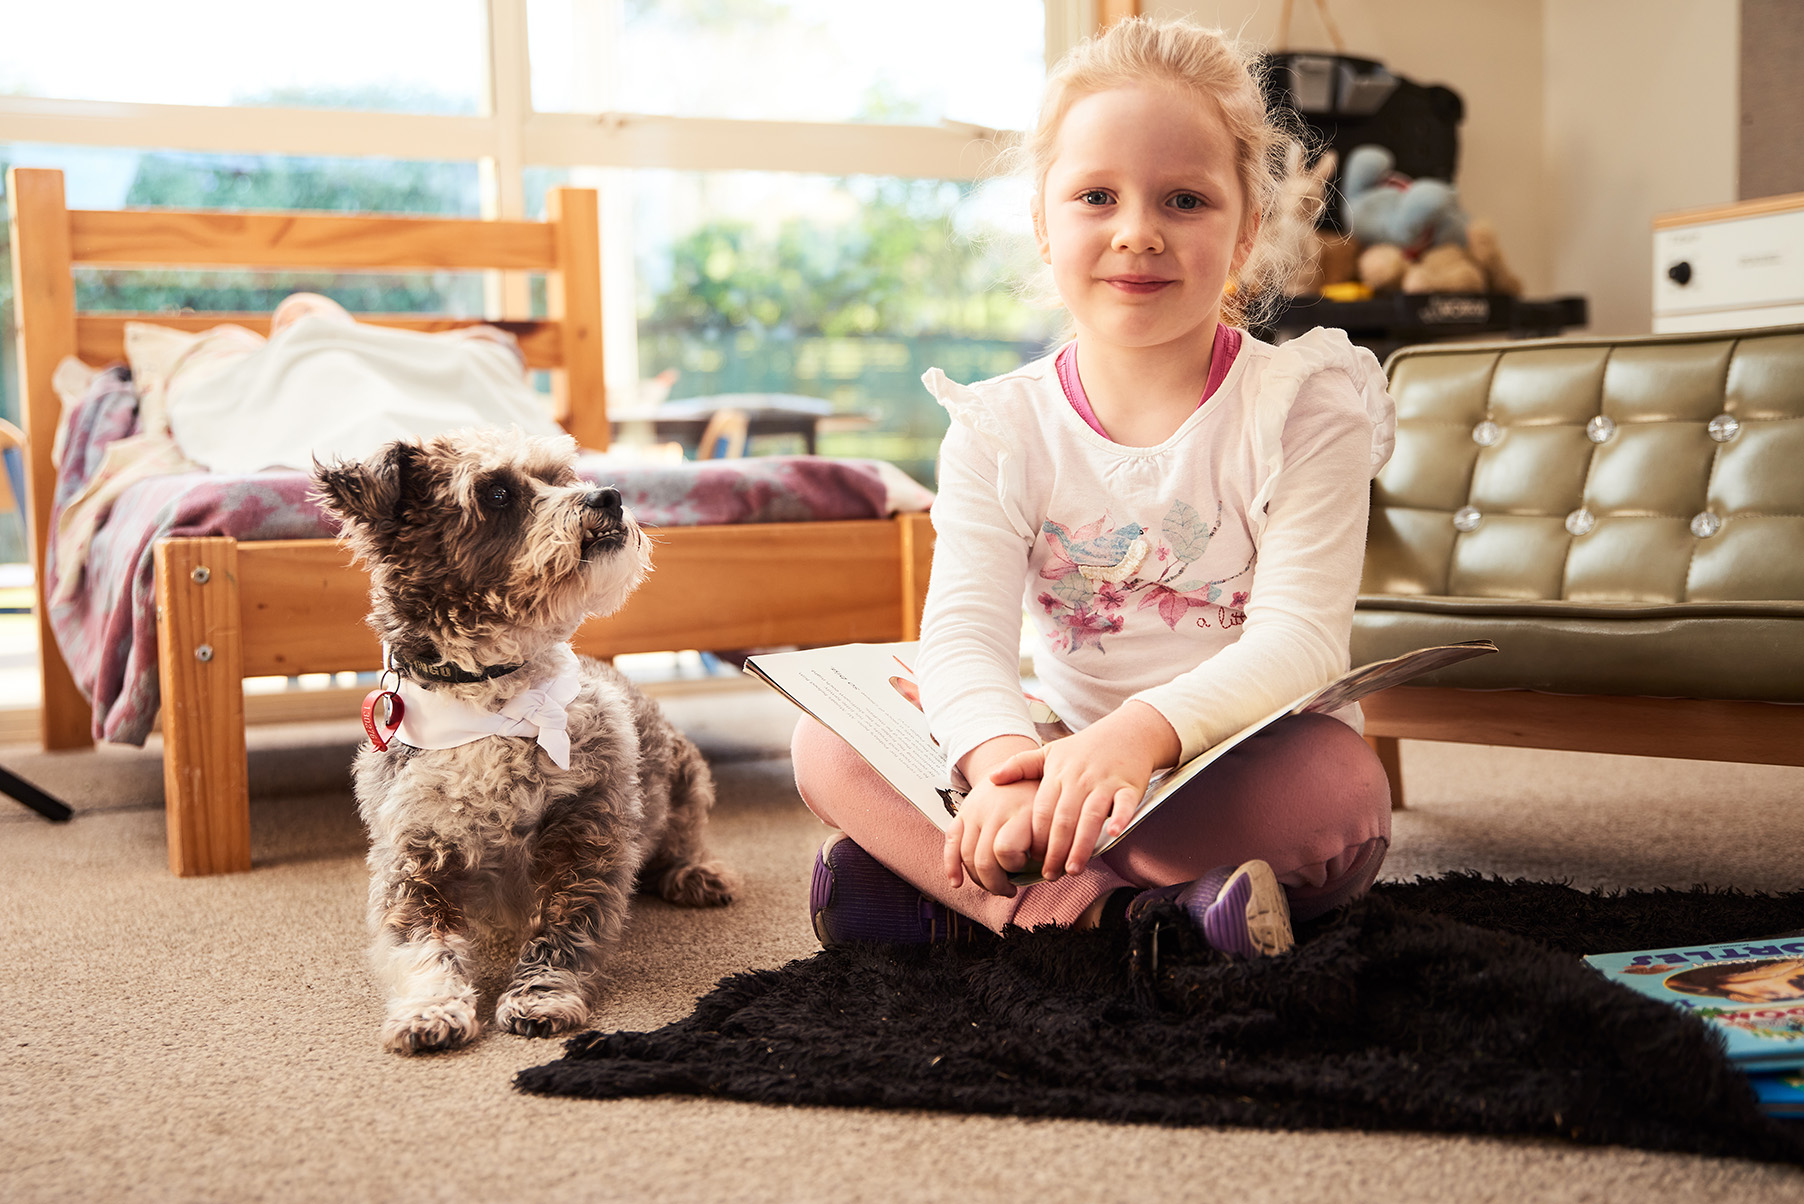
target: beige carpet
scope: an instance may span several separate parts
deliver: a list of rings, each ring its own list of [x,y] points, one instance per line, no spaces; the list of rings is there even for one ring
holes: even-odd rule
[[[257,730],[251,755],[255,872],[180,882],[166,872],[157,748],[54,755],[23,748],[0,750],[0,760],[78,807],[74,823],[53,826],[0,798],[0,1200],[310,1200],[983,1201],[1222,1200],[1804,1200],[1804,1172],[1787,1168],[1526,1140],[1117,1126],[1095,1123],[762,1106],[682,1098],[603,1102],[531,1098],[510,1091],[514,1071],[556,1057],[558,1045],[495,1034],[460,1053],[408,1061],[377,1049],[380,1003],[364,964],[362,837],[344,779],[357,728],[351,723]],[[1468,868],[1604,887],[1707,883],[1796,889],[1804,770],[1425,745],[1404,746],[1412,809],[1398,817],[1387,877]],[[598,1024],[642,1029],[678,1018],[720,975],[809,955],[815,947],[803,914],[810,851],[823,832],[796,800],[783,753],[792,716],[785,702],[756,689],[672,697],[666,704],[713,758],[721,789],[715,843],[744,878],[743,900],[726,911],[696,914],[645,901],[618,955]]]

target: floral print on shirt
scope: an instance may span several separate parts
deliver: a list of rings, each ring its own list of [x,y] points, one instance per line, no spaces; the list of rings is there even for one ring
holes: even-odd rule
[[[1035,599],[1054,624],[1053,645],[1068,654],[1091,647],[1105,653],[1104,637],[1124,631],[1130,616],[1151,609],[1172,631],[1194,610],[1205,611],[1194,620],[1205,627],[1213,623],[1225,628],[1244,624],[1249,590],[1234,590],[1223,600],[1223,587],[1251,572],[1256,555],[1228,576],[1203,580],[1197,567],[1222,521],[1223,505],[1218,502],[1213,521],[1206,524],[1194,506],[1175,500],[1160,525],[1160,540],[1151,543],[1144,528],[1136,523],[1110,529],[1107,516],[1073,529],[1048,518],[1041,527],[1049,556],[1038,575],[1050,583]]]

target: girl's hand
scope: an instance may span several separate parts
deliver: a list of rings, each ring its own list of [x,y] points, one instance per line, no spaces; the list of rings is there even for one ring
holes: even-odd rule
[[[1017,889],[1007,878],[1026,867],[1032,835],[1032,814],[1037,783],[1031,781],[999,786],[986,780],[978,782],[965,800],[945,836],[944,863],[949,881],[955,888],[968,879],[990,893],[1004,897],[1014,897]]]
[[[1007,876],[1026,867],[1032,836],[1032,809],[1037,783],[1029,781],[999,785],[989,780],[989,770],[1019,752],[1038,747],[1033,740],[1019,735],[988,740],[961,759],[960,767],[973,786],[946,832],[942,860],[949,883],[956,888],[968,879],[992,894],[1012,898],[1016,889]]]
[[[1018,751],[993,769],[987,779],[998,788],[1018,786],[1039,779],[1032,805],[1029,851],[1039,851],[1046,880],[1084,871],[1100,835],[1117,836],[1133,816],[1156,769],[1175,763],[1182,747],[1174,729],[1155,709],[1144,703],[1131,701],[1083,731],[1038,748]],[[1003,854],[1013,854],[1016,831],[1006,827],[1001,833]]]

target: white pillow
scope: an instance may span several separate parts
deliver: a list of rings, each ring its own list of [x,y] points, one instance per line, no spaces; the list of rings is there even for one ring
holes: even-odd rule
[[[204,354],[206,363],[179,369],[163,395],[170,430],[188,458],[217,472],[246,473],[274,467],[309,470],[314,460],[363,459],[394,439],[427,437],[469,427],[517,427],[529,434],[561,434],[545,403],[527,383],[515,343],[504,337],[471,337],[461,332],[425,333],[338,320],[329,314],[305,313],[247,355],[228,356],[225,346],[204,353],[198,347],[185,354],[188,361]]]
[[[124,334],[125,353],[139,398],[139,426],[142,433],[157,434],[168,432],[167,398],[170,387],[178,381],[191,381],[211,376],[266,345],[264,337],[235,324],[224,324],[199,332],[190,332],[143,322],[126,322]]]

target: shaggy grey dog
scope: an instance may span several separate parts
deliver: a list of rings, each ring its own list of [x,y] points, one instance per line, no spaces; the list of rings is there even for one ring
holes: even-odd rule
[[[576,476],[574,441],[483,431],[394,443],[366,461],[315,466],[315,500],[342,522],[342,539],[371,572],[374,626],[418,714],[446,708],[482,717],[538,697],[565,671],[568,770],[532,735],[482,735],[453,747],[363,746],[355,765],[355,794],[371,838],[369,914],[375,963],[390,992],[382,1043],[402,1054],[458,1047],[479,1033],[472,938],[478,925],[521,932],[525,940],[496,1009],[496,1022],[507,1031],[537,1038],[583,1027],[605,948],[622,930],[637,883],[684,907],[729,903],[732,884],[703,847],[713,782],[699,750],[610,665],[570,654],[568,642],[586,615],[619,609],[650,568],[648,540],[613,489],[598,488]]]

